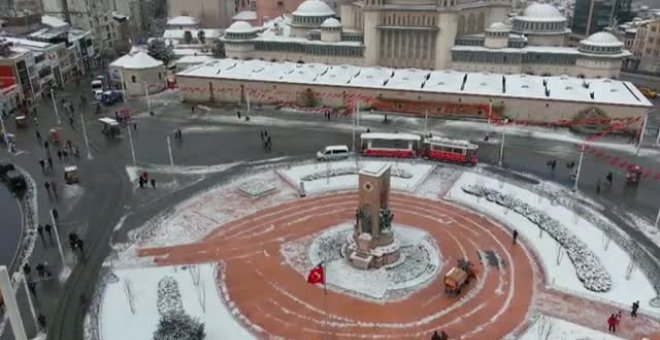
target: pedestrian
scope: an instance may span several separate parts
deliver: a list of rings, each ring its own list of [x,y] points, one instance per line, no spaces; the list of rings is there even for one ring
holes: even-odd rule
[[[267,130],[264,130],[264,138],[268,137],[268,133]]]
[[[240,111],[237,111],[237,118],[240,119],[241,119],[241,115]]]
[[[72,148],[72,144],[71,140],[67,140],[66,143],[68,149],[71,150]]]
[[[38,322],[42,330],[46,330],[47,328],[46,318],[43,314],[39,314],[38,318]]]
[[[39,164],[42,170],[42,173],[45,173],[45,161],[42,159],[40,159],[39,162]]]
[[[40,133],[37,129],[36,131],[36,137],[39,144],[43,143],[42,142],[42,138]]]
[[[194,115],[195,111],[195,106],[194,103],[191,107],[191,113],[193,113]]]
[[[596,188],[596,192],[599,196],[601,189],[601,184],[600,179],[597,180]]]
[[[448,340],[449,338],[448,334],[446,332],[442,331],[441,330],[440,339],[443,340]]]
[[[44,141],[44,147],[47,151],[49,148],[49,143],[48,141]]]
[[[144,177],[140,176],[142,177],[139,177],[139,187],[143,189],[144,189]]]
[[[517,230],[514,229],[513,234],[513,245],[516,245],[517,239],[519,234]]]
[[[134,121],[133,126],[135,132],[137,129],[137,125]]]
[[[44,239],[43,232],[44,227],[40,224],[38,224],[37,230],[39,235],[43,242]]]
[[[48,158],[47,157],[49,171],[52,171],[53,167],[53,161],[51,157],[49,155]]]
[[[68,117],[69,123],[72,127],[74,124],[74,120],[72,116],[70,116]]]
[[[52,181],[51,184],[52,191],[56,198],[57,197],[58,197],[57,185],[55,181]]]
[[[81,255],[85,256],[84,255],[84,244],[83,240],[79,239],[78,238],[76,242],[76,246],[80,251]]]
[[[50,243],[53,244],[52,229],[53,228],[51,224],[45,224],[44,229],[48,234],[49,235]]]
[[[35,126],[37,126],[38,128],[39,124],[38,117],[34,116],[33,119]]]
[[[68,161],[68,152],[66,150],[62,150],[62,158],[66,161]]]
[[[637,317],[637,312],[639,308],[639,300],[632,304],[631,316],[633,317]]]
[[[441,340],[440,335],[439,336],[437,329],[435,332],[434,330],[433,336],[432,334],[431,340]]]
[[[556,160],[552,160],[551,167],[553,171],[555,170],[557,163],[557,161]]]
[[[62,161],[63,154],[61,150],[58,150],[57,153],[58,160]]]
[[[611,314],[607,321],[608,325],[608,331],[614,333],[616,332],[616,327],[618,322],[616,317],[615,314]]]
[[[36,265],[36,270],[38,274],[38,276],[43,278],[45,275],[45,266],[43,264],[40,263]]]
[[[74,147],[74,154],[75,158],[79,160],[80,158],[80,153],[78,148]]]
[[[31,281],[27,283],[28,288],[32,294],[33,295],[36,297],[36,282],[32,281]]]
[[[51,195],[50,188],[50,183],[46,181],[44,184],[45,187],[49,196]]]
[[[52,208],[51,211],[53,217],[56,222],[58,219],[58,212],[56,208]]]
[[[607,177],[606,175],[606,179],[608,183],[608,187],[611,187],[613,180],[613,174],[612,172],[608,172]]]
[[[154,189],[156,188],[156,181],[153,177],[150,181],[151,184]]]
[[[27,263],[25,263],[22,268],[24,275],[29,278],[31,272],[31,268],[29,264]]]
[[[370,129],[368,127],[366,132],[369,133],[370,133]]]

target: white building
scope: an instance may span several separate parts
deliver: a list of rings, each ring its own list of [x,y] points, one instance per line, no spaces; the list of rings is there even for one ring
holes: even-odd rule
[[[133,51],[115,60],[109,66],[110,76],[112,81],[119,82],[128,96],[144,96],[147,92],[151,94],[162,91],[166,86],[166,80],[167,76],[165,68],[162,61],[156,60],[143,51],[132,52]]]
[[[71,79],[71,67],[68,50],[66,48],[65,43],[52,43],[36,41],[27,39],[7,37],[1,37],[5,40],[14,44],[14,46],[21,47],[30,51],[34,58],[34,71],[29,74],[35,74],[39,77],[36,82],[32,81],[32,88],[35,94],[48,89],[52,86],[62,86],[66,80]]]
[[[96,50],[94,44],[94,36],[88,31],[72,28],[70,26],[56,25],[58,28],[45,28],[32,33],[27,36],[31,40],[53,43],[64,43],[69,55],[61,62],[64,83],[68,81],[73,77],[81,75],[90,70],[96,57]]]

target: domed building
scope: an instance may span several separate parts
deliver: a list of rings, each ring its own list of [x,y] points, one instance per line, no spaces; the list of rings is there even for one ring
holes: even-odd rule
[[[567,26],[567,19],[557,8],[550,4],[533,2],[526,7],[521,14],[514,17],[513,22],[512,32],[526,37],[528,45],[535,46],[563,46],[567,38],[571,31]]]
[[[510,0],[494,0],[479,2],[468,0],[364,0],[359,2],[343,1],[338,13],[323,0],[305,0],[289,15],[283,15],[265,22],[262,27],[253,27],[254,31],[244,34],[235,32],[233,25],[227,31],[223,39],[226,45],[227,57],[243,59],[261,59],[271,61],[314,62],[333,64],[351,64],[363,66],[410,67],[430,69],[447,68],[451,66],[451,49],[457,36],[485,33],[485,28],[494,22],[505,20],[510,8]]]

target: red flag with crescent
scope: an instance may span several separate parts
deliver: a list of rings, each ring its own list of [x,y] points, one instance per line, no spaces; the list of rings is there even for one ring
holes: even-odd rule
[[[323,264],[319,264],[310,271],[307,278],[307,282],[310,284],[325,284],[325,276],[324,269],[322,265]]]

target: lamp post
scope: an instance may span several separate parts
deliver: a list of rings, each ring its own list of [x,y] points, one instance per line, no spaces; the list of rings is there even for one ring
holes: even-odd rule
[[[498,163],[501,168],[503,165],[503,155],[505,139],[506,135],[506,131],[507,129],[506,124],[508,123],[508,119],[504,121],[505,125],[504,129],[502,131],[502,138],[500,146],[499,161]]]
[[[28,340],[27,336],[16,298],[6,266],[0,264],[0,291],[2,294],[13,333],[16,340]]]
[[[86,129],[86,125],[84,120],[84,116],[81,111],[80,117],[82,129],[87,152],[87,159],[90,160],[92,159],[91,150],[90,151],[89,141]]]
[[[581,171],[581,169],[584,153],[584,148],[585,150],[584,143],[581,147],[580,154],[578,162],[578,167],[576,171],[576,175],[574,184],[573,191],[577,191],[578,189],[579,179]]]
[[[59,254],[61,259],[63,268],[68,268],[68,264],[66,261],[62,245],[60,240],[58,226],[57,227],[57,222],[53,214],[53,210],[50,210],[50,215],[53,226],[54,232]]]
[[[52,103],[54,109],[54,113],[56,117],[57,125],[61,125],[61,122],[58,110],[54,93],[53,89],[51,86],[50,91]]]

